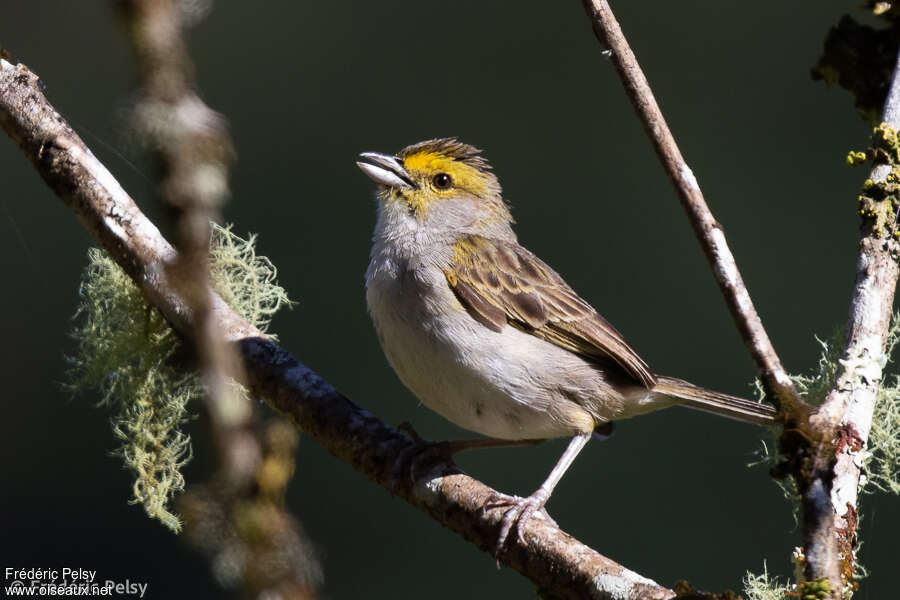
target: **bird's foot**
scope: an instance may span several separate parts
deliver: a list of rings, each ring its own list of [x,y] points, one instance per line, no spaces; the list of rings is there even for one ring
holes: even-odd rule
[[[497,506],[509,506],[502,517],[500,531],[494,552],[495,558],[502,551],[511,530],[515,527],[517,536],[520,541],[524,542],[523,532],[528,521],[532,516],[537,515],[557,528],[559,526],[546,510],[544,506],[550,496],[550,492],[540,489],[526,498],[494,492],[483,505],[485,509]]]
[[[427,468],[431,467],[440,462],[452,462],[452,456],[455,449],[451,442],[434,442],[422,439],[408,422],[403,422],[397,427],[410,437],[413,443],[403,450],[395,460],[390,479],[390,489],[393,490],[397,484],[405,478],[412,484],[423,475]]]

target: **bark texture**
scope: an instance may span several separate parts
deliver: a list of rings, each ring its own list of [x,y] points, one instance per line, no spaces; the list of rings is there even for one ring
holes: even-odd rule
[[[834,387],[822,405],[810,419],[811,429],[821,443],[810,450],[810,473],[802,472],[797,480],[803,497],[804,544],[806,576],[811,580],[826,578],[831,582],[831,597],[836,599],[849,589],[855,589],[855,555],[857,540],[859,483],[878,390],[882,381],[887,335],[890,326],[897,282],[900,246],[893,235],[897,228],[896,216],[887,233],[875,226],[875,218],[864,217],[861,227],[855,279],[849,314],[845,343]],[[884,107],[882,120],[889,128],[900,129],[900,56],[898,58]],[[874,182],[884,182],[892,170],[890,165],[876,164],[868,177]]]

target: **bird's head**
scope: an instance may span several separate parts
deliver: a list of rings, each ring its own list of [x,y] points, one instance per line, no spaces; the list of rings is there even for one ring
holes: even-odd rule
[[[454,138],[442,138],[421,142],[405,148],[395,156],[371,152],[362,153],[356,165],[379,185],[379,198],[382,210],[396,213],[394,217],[406,220],[414,227],[425,226],[434,229],[475,228],[508,225],[511,219],[508,209],[502,198],[501,187],[489,164],[478,148],[461,142]]]

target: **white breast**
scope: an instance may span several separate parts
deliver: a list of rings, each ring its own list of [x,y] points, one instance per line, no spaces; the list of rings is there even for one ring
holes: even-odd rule
[[[525,439],[564,436],[591,430],[596,425],[622,414],[624,398],[606,383],[602,369],[567,351],[508,325],[498,334],[474,320],[456,298],[440,269],[426,262],[399,258],[375,251],[367,275],[367,302],[385,354],[402,381],[424,404],[459,426],[488,436],[506,439]]]

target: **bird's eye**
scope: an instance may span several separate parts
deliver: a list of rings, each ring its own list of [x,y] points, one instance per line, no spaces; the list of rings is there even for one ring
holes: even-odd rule
[[[452,185],[452,179],[449,174],[443,173],[438,173],[433,177],[432,182],[435,187],[440,190],[444,190],[449,189]]]

